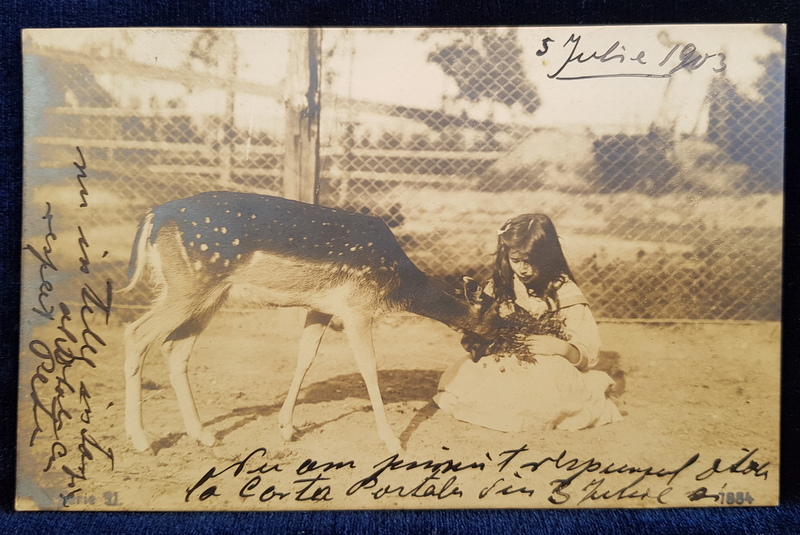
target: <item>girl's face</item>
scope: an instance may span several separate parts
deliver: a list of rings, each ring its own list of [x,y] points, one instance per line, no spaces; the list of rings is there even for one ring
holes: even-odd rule
[[[532,282],[538,278],[539,274],[538,270],[530,263],[527,255],[523,253],[513,251],[509,253],[509,263],[512,270],[519,280],[524,283],[527,284]]]

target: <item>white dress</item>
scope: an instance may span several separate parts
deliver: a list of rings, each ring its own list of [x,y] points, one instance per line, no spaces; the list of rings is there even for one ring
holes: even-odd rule
[[[590,369],[597,364],[600,341],[598,330],[585,297],[574,282],[568,280],[557,291],[559,306],[558,315],[565,321],[565,330],[571,344],[579,350],[581,357],[578,365],[573,365],[562,356],[552,355],[535,355],[535,362],[520,362],[516,357],[488,355],[475,362],[468,355],[448,368],[441,377],[437,394],[433,399],[442,410],[460,420],[489,428],[510,432],[557,429],[576,430],[618,421],[623,418],[613,402],[606,398],[606,390],[614,383],[607,373]],[[535,316],[547,310],[547,304],[541,299],[529,296],[523,284],[515,278],[515,302]]]

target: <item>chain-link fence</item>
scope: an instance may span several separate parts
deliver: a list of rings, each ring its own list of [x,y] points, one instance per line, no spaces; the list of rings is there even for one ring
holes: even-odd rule
[[[526,74],[533,51],[521,30],[323,31],[322,60],[319,203],[373,214],[385,219],[411,258],[426,272],[453,282],[465,274],[482,280],[489,276],[498,228],[514,214],[544,211],[555,221],[574,274],[599,317],[628,319],[778,320],[780,316],[784,67],[781,30],[766,26],[762,31],[777,44],[758,61],[762,67],[749,90],[722,74],[704,88],[690,129],[682,127],[671,100],[683,93],[679,85],[667,86],[658,120],[615,128],[568,125],[535,121],[539,113],[551,104]],[[203,191],[222,189],[282,195],[285,145],[285,32],[267,32],[266,42],[256,42],[259,34],[222,31],[171,31],[170,52],[162,62],[136,58],[137,35],[131,31],[109,31],[77,48],[52,43],[26,42],[26,87],[44,92],[27,101],[38,105],[34,123],[42,126],[27,133],[29,157],[41,178],[71,162],[78,145],[91,166],[95,196],[110,208],[97,217],[120,247],[109,255],[116,287],[127,281],[127,253],[139,218],[153,205]],[[416,105],[409,98],[393,103],[384,95],[369,99],[361,88],[376,84],[376,69],[390,61],[369,63],[364,57],[412,42],[427,51],[420,68],[437,71],[444,82]],[[363,44],[368,35],[387,48]],[[127,303],[142,304],[143,296],[133,296]]]

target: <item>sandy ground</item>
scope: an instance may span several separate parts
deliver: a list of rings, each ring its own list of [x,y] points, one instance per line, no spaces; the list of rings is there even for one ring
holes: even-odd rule
[[[109,327],[97,328],[106,344],[92,358],[96,368],[76,360],[65,373],[75,391],[58,398],[70,412],[56,441],[50,418],[38,410],[41,433],[29,444],[34,429],[31,379],[40,360],[24,351],[21,367],[18,508],[125,509],[219,509],[380,508],[721,506],[731,504],[765,505],[777,501],[778,475],[780,325],[775,323],[666,325],[600,322],[604,350],[620,355],[609,371],[619,381],[613,397],[626,418],[620,423],[576,432],[503,433],[460,422],[439,410],[431,400],[442,372],[462,355],[458,334],[429,319],[396,315],[381,319],[374,328],[380,383],[390,422],[405,450],[393,458],[378,436],[366,389],[355,365],[344,332],[327,330],[316,361],[306,377],[295,413],[295,440],[286,444],[278,434],[277,415],[293,375],[301,318],[299,310],[222,311],[199,339],[190,362],[190,375],[201,419],[216,432],[217,445],[202,446],[186,436],[163,358],[153,353],[144,370],[144,419],[154,450],[136,453],[124,434],[123,323],[112,315]],[[37,387],[49,408],[58,380]],[[33,332],[41,340],[54,340],[56,329],[51,323]],[[395,462],[373,482],[368,476],[391,462]],[[62,466],[76,473],[81,465],[83,475],[73,479]],[[442,465],[408,465],[431,460]],[[558,481],[570,478],[570,485],[559,488]],[[79,382],[90,397],[79,395]]]

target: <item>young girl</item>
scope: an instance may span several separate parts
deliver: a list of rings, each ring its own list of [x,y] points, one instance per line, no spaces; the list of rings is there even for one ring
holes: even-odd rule
[[[441,409],[460,420],[503,431],[518,431],[560,429],[576,430],[617,421],[623,419],[614,404],[606,398],[605,392],[614,383],[606,373],[590,369],[597,363],[600,341],[597,327],[586,299],[576,284],[563,253],[552,221],[544,214],[524,214],[509,220],[498,232],[498,243],[492,279],[484,291],[502,303],[501,313],[506,315],[526,313],[544,322],[557,323],[560,337],[552,334],[528,334],[518,343],[529,357],[520,359],[518,354],[474,355],[452,365],[440,378],[439,391],[434,400]]]

